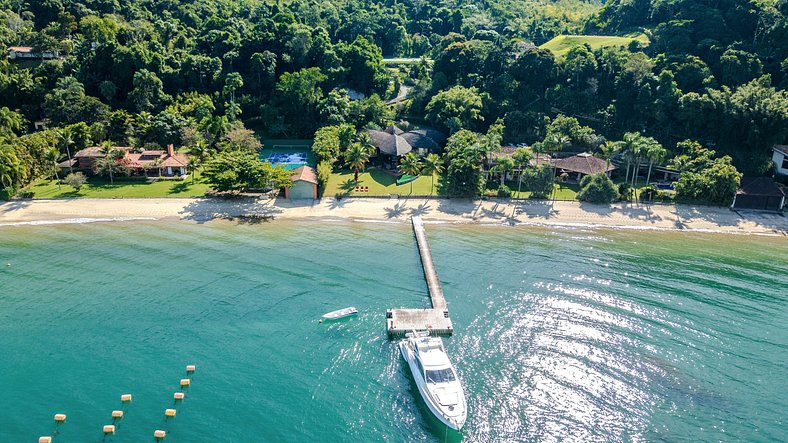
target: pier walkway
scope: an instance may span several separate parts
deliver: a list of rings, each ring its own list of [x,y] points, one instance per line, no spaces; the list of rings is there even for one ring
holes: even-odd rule
[[[386,311],[387,330],[390,337],[397,337],[413,330],[429,330],[436,335],[449,335],[453,334],[453,328],[440,282],[434,264],[424,228],[423,222],[419,216],[412,216],[412,224],[415,235],[432,306],[432,309],[390,309]]]

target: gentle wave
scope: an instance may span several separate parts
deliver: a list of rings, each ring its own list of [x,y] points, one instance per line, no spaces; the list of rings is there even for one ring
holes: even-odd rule
[[[20,222],[0,223],[0,227],[5,226],[37,226],[50,225],[73,224],[81,224],[101,222],[141,221],[151,221],[158,220],[157,218],[147,217],[113,217],[111,218],[76,218],[64,219],[42,220],[26,221]]]

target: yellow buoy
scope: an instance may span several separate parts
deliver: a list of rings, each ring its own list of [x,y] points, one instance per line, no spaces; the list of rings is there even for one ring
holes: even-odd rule
[[[166,432],[163,430],[155,430],[154,433],[154,438],[158,439],[156,440],[163,439],[166,437]]]
[[[180,382],[180,386],[182,387],[186,387],[190,386],[190,379],[186,378],[187,379],[181,379]]]
[[[196,365],[187,365],[186,368],[186,372],[188,373],[192,373],[196,372]]]
[[[55,414],[54,417],[55,422],[62,423],[60,422],[65,422],[67,417],[66,414]]]
[[[174,394],[174,398],[176,401],[184,399],[185,395],[183,392],[177,392],[175,393]]]
[[[124,411],[120,410],[113,410],[111,415],[113,419],[122,419],[124,414]]]
[[[177,412],[175,409],[166,409],[165,412],[165,416],[168,417],[175,417]]]
[[[121,397],[121,401],[124,402],[131,402],[132,400],[132,395],[130,394],[122,394]]]
[[[115,432],[115,426],[113,425],[104,425],[103,430],[104,434],[114,434]]]
[[[52,437],[50,436],[40,436],[38,442],[41,443],[52,443]]]

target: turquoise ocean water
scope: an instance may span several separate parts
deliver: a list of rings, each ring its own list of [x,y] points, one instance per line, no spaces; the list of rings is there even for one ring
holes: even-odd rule
[[[277,222],[256,224],[155,222],[123,222],[76,225],[0,227],[0,442],[31,442],[55,432],[53,413],[69,414],[54,442],[151,442],[154,429],[168,430],[167,442],[449,441],[488,442],[535,441],[788,441],[788,327],[788,242],[785,237],[752,237],[682,233],[432,225],[426,226],[457,334],[444,340],[467,391],[470,413],[463,435],[447,435],[427,413],[401,359],[384,332],[385,308],[427,306],[428,300],[411,227],[391,224]],[[188,363],[199,368],[175,419],[163,419]],[[324,312],[352,305],[360,309],[359,317],[328,325],[316,321]],[[113,409],[126,410],[114,437],[101,435]],[[123,407],[118,397],[132,392],[134,401]]]

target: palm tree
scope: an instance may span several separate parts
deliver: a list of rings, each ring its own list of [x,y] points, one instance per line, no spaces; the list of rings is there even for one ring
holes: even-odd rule
[[[415,153],[411,152],[406,155],[400,159],[400,167],[402,171],[409,175],[416,177],[421,173],[422,167],[421,160]],[[411,181],[411,195],[413,192],[413,182],[415,179]]]
[[[599,148],[601,152],[602,156],[606,161],[606,169],[609,169],[612,156],[619,152],[620,146],[616,143],[602,143]]]
[[[111,185],[114,185],[114,168],[118,162],[118,160],[123,158],[125,156],[125,152],[119,149],[116,149],[113,147],[111,142],[108,141],[103,143],[101,151],[105,154],[104,158],[99,161],[104,164],[101,164],[101,167],[105,167],[108,169]]]
[[[630,166],[636,152],[639,152],[642,136],[636,132],[626,132],[624,135],[622,140],[614,143],[616,151],[622,153],[627,159],[627,170],[625,178],[625,182],[629,181]]]
[[[359,176],[359,172],[364,169],[366,164],[369,160],[370,156],[369,150],[357,142],[352,144],[345,153],[345,159],[349,167],[355,171],[355,180],[357,186],[358,184]]]
[[[70,146],[74,144],[73,134],[70,128],[66,127],[61,129],[57,131],[57,136],[62,146],[64,146],[68,156],[69,162],[69,172],[73,174],[72,159],[70,151]]]
[[[524,169],[529,165],[532,158],[532,153],[528,149],[520,147],[516,149],[512,156],[512,159],[514,162],[515,169],[519,170],[518,171],[518,197],[519,197],[521,190],[522,177]]]
[[[501,157],[496,160],[496,163],[493,169],[500,174],[500,184],[502,187],[505,183],[506,173],[514,170],[514,160],[510,158],[506,157]]]
[[[667,150],[662,147],[659,143],[649,143],[646,148],[645,154],[649,161],[649,165],[646,183],[647,184],[650,182],[650,178],[653,164],[655,163],[659,164],[663,161],[667,155]]]
[[[0,110],[0,129],[4,128],[9,131],[19,131],[22,125],[23,117],[19,113],[12,111],[7,107],[2,107]]]
[[[428,155],[424,158],[422,172],[431,176],[432,181],[431,188],[431,194],[435,193],[434,192],[434,183],[435,175],[443,172],[444,168],[443,163],[443,159],[438,155],[433,153]]]
[[[58,189],[60,189],[60,184],[58,168],[57,164],[60,157],[60,152],[58,148],[54,147],[50,147],[50,149],[46,151],[46,160],[50,162],[53,170],[55,174],[57,183],[58,185]]]

